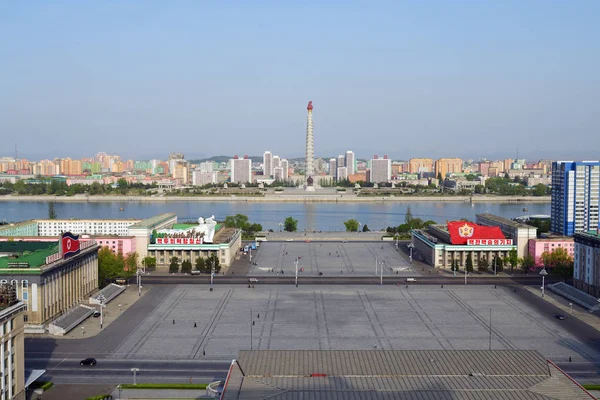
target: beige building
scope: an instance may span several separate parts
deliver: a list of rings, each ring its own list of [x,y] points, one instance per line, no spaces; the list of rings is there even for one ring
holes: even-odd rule
[[[459,158],[441,158],[435,162],[435,172],[436,176],[441,175],[442,179],[445,179],[448,174],[457,173],[462,173],[463,169],[463,160]]]
[[[0,284],[10,284],[16,288],[18,298],[23,301],[26,308],[25,317],[25,329],[27,333],[44,333],[46,324],[72,307],[86,300],[92,292],[98,288],[98,251],[99,247],[93,239],[85,242],[79,242],[80,252],[69,257],[65,258],[58,242],[21,241],[9,242],[0,242],[5,249],[10,248],[11,254],[5,257],[0,257]]]
[[[0,359],[0,370],[2,374],[0,378],[0,400],[16,399],[17,400],[25,400],[24,353],[24,312],[26,305],[22,302],[18,301],[14,287],[10,285],[5,284],[0,286],[0,324],[1,328]]]
[[[434,161],[430,158],[413,158],[409,160],[409,173],[432,172],[434,172]]]
[[[236,156],[230,160],[231,180],[232,183],[238,183],[243,184],[252,182],[251,165],[251,161],[246,155],[242,160]],[[278,158],[276,161],[276,155],[273,158],[273,168],[278,167],[280,162]]]
[[[512,239],[514,244],[516,247],[519,259],[528,254],[528,249],[529,239],[537,239],[537,228],[532,226],[521,223],[491,214],[476,214],[476,222],[481,225],[488,226],[496,226],[500,228],[506,237]]]
[[[153,230],[159,230],[169,228],[177,223],[177,216],[172,213],[165,213],[140,221],[133,225],[129,226],[128,231],[129,236],[135,236],[136,240],[136,248],[141,260],[148,255],[148,247]]]

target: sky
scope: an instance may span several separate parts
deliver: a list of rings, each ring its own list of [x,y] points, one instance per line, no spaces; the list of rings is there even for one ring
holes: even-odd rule
[[[101,151],[133,159],[167,158],[169,152],[183,152],[188,159],[220,155],[260,155],[266,150],[290,158],[304,155],[307,102],[314,101],[315,156],[329,157],[352,149],[361,158],[386,154],[395,159],[417,157],[510,158],[519,157],[572,160],[600,158],[600,10],[600,1],[526,0],[322,1],[63,1],[41,2],[0,0],[0,156],[13,156],[16,142],[20,158],[89,157]]]

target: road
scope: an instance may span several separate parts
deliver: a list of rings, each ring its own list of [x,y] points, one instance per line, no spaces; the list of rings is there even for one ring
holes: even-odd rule
[[[389,276],[383,276],[383,284],[388,285],[406,284],[413,285],[464,285],[464,275],[459,273],[456,277],[436,274],[429,276],[414,275],[415,282],[406,282],[406,276],[399,277]],[[298,280],[299,284],[354,285],[380,284],[380,278],[373,276],[299,276]],[[486,275],[472,275],[467,278],[467,284],[488,285],[541,285],[541,278],[535,275],[510,277]],[[210,284],[210,276],[179,275],[144,275],[143,284]],[[294,284],[295,277],[291,275],[285,276],[280,275],[266,276],[259,277],[259,284]],[[248,276],[219,275],[214,278],[214,284],[248,284]],[[560,281],[559,277],[547,276],[545,280],[547,284]]]
[[[80,358],[26,358],[25,367],[29,369],[47,369],[43,379],[58,384],[64,383],[93,384],[108,384],[133,383],[133,377],[132,368],[138,368],[137,377],[139,382],[174,383],[188,383],[192,378],[192,383],[205,383],[225,378],[230,365],[230,361],[178,360],[142,360],[98,359],[98,363],[94,366],[80,366]]]

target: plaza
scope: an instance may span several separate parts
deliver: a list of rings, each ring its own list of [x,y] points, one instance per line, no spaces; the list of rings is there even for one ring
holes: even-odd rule
[[[394,274],[414,276],[415,272],[406,255],[396,249],[393,242],[313,242],[295,241],[293,242],[262,242],[258,250],[253,252],[252,261],[258,265],[251,265],[248,274],[252,276],[282,273],[295,275],[295,261],[298,257],[298,266],[299,276],[313,275],[340,276],[345,274],[366,276],[375,274],[375,267],[377,261],[377,277],[381,274],[380,267],[383,263],[383,276]]]
[[[163,300],[145,316],[141,323],[127,327],[129,332],[109,357],[116,359],[130,359],[231,360],[242,350],[359,350],[363,349],[406,350],[475,350],[502,349],[537,350],[550,360],[565,361],[571,357],[575,361],[598,360],[600,355],[561,326],[565,322],[540,313],[509,288],[476,286],[457,286],[442,288],[438,286],[350,286],[346,287],[258,285],[253,289],[242,286],[217,285],[211,293],[205,285],[175,285],[163,292]],[[124,313],[116,323],[126,322],[133,308]],[[490,309],[492,319],[490,340]]]

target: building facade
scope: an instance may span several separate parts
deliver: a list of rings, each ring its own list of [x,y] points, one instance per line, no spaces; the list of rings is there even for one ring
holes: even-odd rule
[[[434,172],[434,161],[430,158],[413,158],[409,160],[409,173],[415,173]]]
[[[3,373],[0,377],[0,400],[25,400],[26,396],[25,390],[24,357],[24,318],[25,304],[17,299],[15,291],[13,286],[6,284],[0,285],[0,333],[1,337],[0,348],[0,371]]]
[[[0,284],[11,284],[16,288],[18,298],[25,304],[25,333],[45,333],[45,325],[53,319],[61,315],[74,306],[86,300],[92,292],[98,288],[98,252],[99,246],[92,240],[85,242],[72,239],[73,248],[79,251],[69,251],[60,243],[71,237],[65,236],[57,242],[39,243],[34,249],[26,242],[16,242],[16,247],[11,245],[18,253],[20,247],[29,249],[27,255],[16,258],[6,257],[0,258]]]
[[[494,227],[499,227],[506,237],[512,239],[515,246],[516,246],[518,257],[521,258],[528,254],[529,239],[537,239],[537,228],[508,219],[491,214],[476,214],[476,220],[477,224]]]
[[[177,223],[177,216],[172,213],[164,213],[138,222],[135,224],[130,226],[128,230],[128,236],[132,236],[135,237],[136,250],[139,255],[141,260],[148,255],[148,246],[150,243],[153,230],[159,230],[169,228]]]
[[[486,230],[487,227],[479,226],[470,222],[454,221],[444,225],[433,225],[423,230],[415,230],[411,231],[413,249],[413,257],[427,263],[436,268],[450,270],[454,260],[458,263],[459,269],[464,271],[469,255],[473,264],[473,268],[476,270],[485,257],[489,269],[493,271],[493,260],[498,257],[504,258],[508,256],[510,251],[515,248],[511,239],[505,239],[500,230],[493,232]]]
[[[563,161],[552,162],[552,189],[551,212],[551,231],[557,234],[569,236],[579,232],[598,231],[599,227],[600,167],[600,161],[585,161],[581,162]]]
[[[541,267],[544,265],[541,259],[541,255],[545,252],[551,253],[558,248],[564,248],[570,256],[574,258],[574,241],[572,237],[556,237],[552,238],[530,239],[528,245],[528,254],[533,257],[536,267]]]
[[[435,162],[435,171],[436,177],[441,175],[441,178],[444,179],[446,178],[448,174],[457,173],[462,173],[463,164],[463,160],[459,158],[441,158]]]
[[[356,171],[355,165],[356,161],[354,152],[352,151],[347,151],[345,157],[345,166],[347,169],[347,175],[351,175],[355,173]]]
[[[336,179],[337,176],[337,160],[334,158],[330,158],[329,163],[329,175]]]
[[[0,237],[30,236],[38,236],[38,222],[34,220],[30,220],[12,224],[4,225],[0,226]]]
[[[243,184],[252,182],[251,167],[251,160],[246,155],[242,160],[236,156],[231,160],[231,182],[236,183]]]
[[[347,167],[338,167],[337,170],[337,175],[336,173],[337,179],[338,181],[348,179],[348,171]]]
[[[575,244],[574,253],[574,270],[573,281],[575,287],[595,297],[600,297],[600,234],[597,232],[589,232],[587,233],[578,233],[574,234],[574,240]]]
[[[204,171],[196,169],[192,175],[192,185],[197,186],[202,186],[210,184],[218,184],[218,179],[217,172],[209,171]]]
[[[385,154],[383,158],[379,158],[376,154],[373,159],[370,160],[371,167],[369,177],[369,182],[376,183],[388,182],[391,178],[391,160],[387,158]]]
[[[265,151],[263,155],[263,176],[266,178],[273,176],[273,156],[271,152],[269,151]]]
[[[114,235],[125,236],[129,235],[129,227],[141,221],[132,219],[124,220],[60,220],[37,220],[38,232],[38,236],[59,236],[65,232],[70,232],[76,235],[82,234],[93,235]],[[19,235],[22,236],[35,236],[33,235]]]

